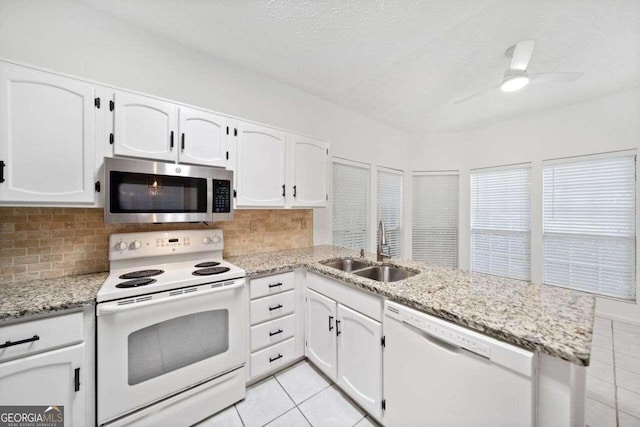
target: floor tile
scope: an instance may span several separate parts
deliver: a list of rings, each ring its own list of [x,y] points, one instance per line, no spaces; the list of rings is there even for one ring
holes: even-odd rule
[[[603,362],[599,360],[592,360],[590,366],[586,370],[587,376],[591,376],[610,383],[614,383],[614,369],[613,365]]]
[[[635,357],[640,355],[640,341],[627,341],[616,339],[614,348],[616,353],[620,353],[630,355]]]
[[[364,417],[364,414],[358,409],[333,386],[331,386],[301,404],[299,407],[302,412],[314,427],[330,427],[353,426]]]
[[[239,402],[236,406],[245,427],[262,426],[273,420],[293,408],[294,404],[284,390],[274,378],[272,378],[247,390],[245,400]]]
[[[243,427],[241,420],[234,406],[232,406],[220,412],[196,425],[198,427]]]
[[[329,386],[331,384],[322,376],[307,362],[303,362],[286,371],[276,375],[277,380],[296,404],[300,404],[305,400],[318,393]]]
[[[637,357],[621,353],[615,353],[615,366],[624,370],[640,374],[640,355]]]
[[[616,411],[612,408],[601,403],[587,398],[585,413],[585,422],[588,427],[616,427]]]
[[[267,427],[312,427],[309,423],[304,417],[298,408],[296,407],[276,419],[268,424]]]
[[[636,417],[640,417],[640,394],[635,393],[631,391],[622,388],[618,388],[617,391],[618,405],[618,409],[621,411]]]
[[[592,399],[609,406],[615,409],[615,388],[614,384],[593,377],[587,376],[587,387],[586,396],[591,399]]]
[[[640,394],[640,374],[635,373],[618,368],[616,368],[616,384],[617,386]]]
[[[368,417],[367,417],[365,418],[364,418],[355,425],[355,427],[376,427],[379,425],[378,424],[374,422]]]
[[[619,411],[618,414],[618,419],[619,427],[640,427],[640,418],[635,417],[631,415]]]

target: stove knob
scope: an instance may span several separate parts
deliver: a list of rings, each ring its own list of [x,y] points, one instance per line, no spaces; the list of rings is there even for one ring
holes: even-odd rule
[[[221,237],[219,236],[215,236],[212,238],[212,242],[216,244],[220,243],[221,241]]]
[[[211,238],[207,236],[203,237],[202,236],[201,242],[204,244],[210,244],[211,242]]]
[[[129,246],[130,249],[135,250],[140,249],[142,245],[141,242],[136,240],[137,241],[132,242]]]
[[[120,241],[114,245],[116,250],[121,252],[126,250],[128,247],[127,243],[123,241]]]

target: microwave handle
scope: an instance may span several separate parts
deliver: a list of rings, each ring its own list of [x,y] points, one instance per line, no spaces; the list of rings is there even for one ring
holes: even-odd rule
[[[102,307],[99,304],[96,311],[97,316],[105,315],[109,315],[151,306],[158,304],[166,303],[185,299],[196,296],[200,296],[237,289],[243,287],[245,283],[243,279],[234,284],[226,286],[222,286],[199,292],[193,292],[176,296],[169,299],[165,298],[145,302],[121,305],[114,304]]]

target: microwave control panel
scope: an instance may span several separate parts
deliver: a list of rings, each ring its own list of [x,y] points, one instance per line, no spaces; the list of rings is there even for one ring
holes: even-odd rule
[[[232,194],[231,185],[231,181],[227,180],[223,180],[213,179],[213,213],[227,213],[231,212]]]

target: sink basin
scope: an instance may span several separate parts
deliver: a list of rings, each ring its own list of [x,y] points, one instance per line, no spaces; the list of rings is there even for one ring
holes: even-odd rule
[[[361,261],[350,259],[340,259],[338,260],[324,262],[321,264],[346,272],[351,272],[360,269],[362,269],[370,265]]]
[[[393,282],[405,279],[416,275],[417,273],[406,269],[389,266],[375,266],[352,273],[354,274],[363,277],[382,282]]]

